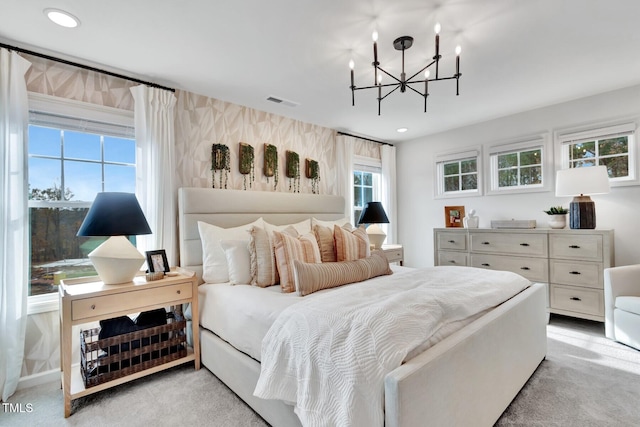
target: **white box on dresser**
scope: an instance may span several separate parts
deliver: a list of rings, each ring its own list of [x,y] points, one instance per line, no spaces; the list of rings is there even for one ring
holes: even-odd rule
[[[533,229],[469,229],[439,228],[434,230],[434,265],[459,265],[516,272],[534,282],[546,283],[548,287],[548,304],[550,312],[604,322],[603,270],[614,265],[613,230]]]

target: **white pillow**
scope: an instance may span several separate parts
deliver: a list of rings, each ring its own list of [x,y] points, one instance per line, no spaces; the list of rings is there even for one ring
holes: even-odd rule
[[[249,240],[222,240],[220,243],[223,250],[224,250],[228,265],[229,281],[232,285],[243,284],[251,284],[251,265],[249,247],[248,248]]]
[[[307,234],[311,232],[312,228],[311,227],[311,222],[309,218],[300,222],[294,224],[278,225],[271,224],[264,220],[264,227],[267,232],[272,235],[274,231],[282,232],[288,227],[292,227],[301,235]]]
[[[317,219],[313,216],[311,219],[312,230],[315,225],[318,225],[331,228],[333,230],[333,225],[337,225],[342,228],[345,224],[350,223],[351,220],[349,218],[345,217],[337,220],[333,220],[327,221]]]
[[[220,244],[220,240],[241,240],[248,239],[248,231],[251,226],[264,227],[264,219],[261,218],[249,224],[244,225],[232,228],[223,228],[200,221],[198,221],[198,227],[202,243],[203,257],[203,279],[205,283],[224,283],[229,281],[229,276],[228,265],[225,253]]]

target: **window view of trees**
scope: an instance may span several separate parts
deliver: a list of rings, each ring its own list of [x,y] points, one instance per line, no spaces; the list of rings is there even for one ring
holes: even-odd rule
[[[381,174],[375,172],[356,170],[354,170],[354,193],[353,224],[356,226],[362,211],[366,203],[377,200],[379,200],[379,197]]]
[[[569,146],[569,167],[583,167],[599,165],[603,165],[607,167],[608,173],[610,178],[616,178],[627,177],[629,174],[629,136],[620,136],[617,137],[571,144]]]
[[[542,153],[541,149],[530,150],[501,154],[497,155],[498,177],[498,187],[501,188],[536,185],[542,184]]]
[[[468,190],[477,190],[478,186],[478,180],[477,161],[476,157],[471,159],[467,159],[445,163],[443,166],[444,176],[444,191],[447,192],[463,191]]]

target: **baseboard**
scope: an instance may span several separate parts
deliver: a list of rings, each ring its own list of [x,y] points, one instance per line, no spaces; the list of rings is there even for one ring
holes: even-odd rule
[[[23,377],[20,378],[16,390],[20,390],[42,385],[56,381],[60,381],[60,369],[53,369],[48,371],[35,374]]]

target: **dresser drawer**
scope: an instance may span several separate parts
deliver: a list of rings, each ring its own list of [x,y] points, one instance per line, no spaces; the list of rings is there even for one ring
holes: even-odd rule
[[[442,232],[438,232],[436,235],[437,243],[437,250],[467,250],[467,233]]]
[[[576,285],[601,289],[603,288],[603,268],[601,263],[591,262],[567,261],[563,261],[552,259],[550,262],[550,281],[553,283],[571,285]]]
[[[506,233],[470,233],[471,251],[475,252],[492,253],[503,253],[509,255],[517,254],[518,255],[526,255],[543,257],[547,257],[547,234]]]
[[[578,260],[603,261],[603,240],[601,235],[573,235],[551,234],[549,243],[550,249],[550,257],[555,258],[574,259]]]
[[[443,266],[467,266],[467,254],[462,252],[439,251],[438,254],[438,265]]]
[[[141,307],[163,304],[168,304],[174,301],[191,298],[192,294],[192,286],[191,282],[184,283],[160,287],[160,288],[143,289],[124,293],[119,293],[92,298],[80,299],[71,302],[71,306],[72,320],[77,320],[84,319],[116,312],[124,312],[130,310],[134,312]]]
[[[561,310],[597,316],[603,316],[604,312],[603,291],[601,290],[577,287],[566,286],[550,284],[550,304],[551,308]]]
[[[517,273],[530,280],[536,282],[548,282],[548,260],[545,258],[519,257],[483,254],[471,254],[471,266],[475,267],[484,268],[495,270],[503,270]]]

